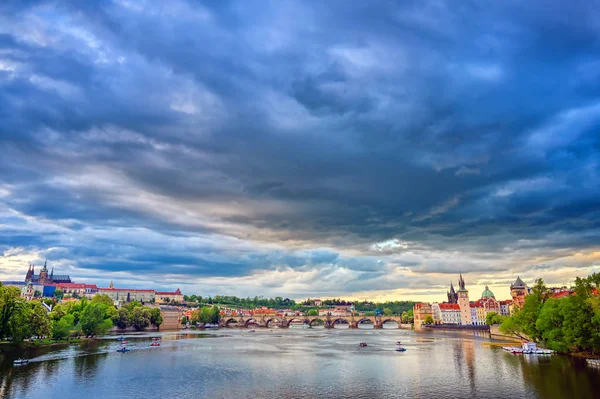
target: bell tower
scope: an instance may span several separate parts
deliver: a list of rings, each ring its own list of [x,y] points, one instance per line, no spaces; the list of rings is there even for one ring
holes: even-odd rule
[[[468,294],[468,290],[465,287],[465,283],[461,273],[460,272],[459,285],[459,289],[457,293],[458,295],[458,303],[460,308],[461,316],[461,325],[472,325],[472,319],[471,314],[470,303]]]

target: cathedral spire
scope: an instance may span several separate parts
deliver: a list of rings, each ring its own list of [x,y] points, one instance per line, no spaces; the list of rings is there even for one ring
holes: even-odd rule
[[[465,282],[462,275],[462,271],[460,271],[459,280],[459,290],[466,290],[465,286]]]

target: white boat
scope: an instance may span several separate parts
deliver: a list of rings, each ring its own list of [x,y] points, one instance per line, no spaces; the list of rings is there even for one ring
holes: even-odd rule
[[[206,323],[204,326],[205,329],[218,329],[219,327],[219,325],[217,324]]]
[[[538,348],[536,344],[531,342],[524,342],[521,347],[509,347],[511,346],[502,347],[502,349],[515,354],[541,355],[551,355],[555,353],[555,351],[548,349],[542,348]]]
[[[13,362],[13,365],[25,365],[29,363],[29,360],[25,359],[18,359]]]

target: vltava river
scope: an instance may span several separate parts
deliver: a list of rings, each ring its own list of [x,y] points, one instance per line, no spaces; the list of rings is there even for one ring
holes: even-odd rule
[[[257,330],[251,333],[231,328],[203,334],[162,333],[162,347],[150,348],[149,334],[130,339],[131,352],[123,354],[115,352],[120,346],[113,338],[85,344],[59,348],[44,348],[29,352],[32,362],[22,367],[12,367],[13,353],[0,353],[0,398],[47,399],[96,398],[331,398],[600,398],[600,372],[585,367],[585,362],[561,356],[552,357],[512,355],[490,345],[488,339],[456,333],[419,333],[403,330],[329,330],[321,329],[299,330]],[[403,353],[395,352],[395,343],[399,339],[409,351]],[[357,346],[362,340],[369,344],[365,349]]]

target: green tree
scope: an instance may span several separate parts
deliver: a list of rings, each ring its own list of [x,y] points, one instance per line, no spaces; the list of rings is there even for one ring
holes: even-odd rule
[[[434,324],[434,320],[432,316],[431,315],[427,315],[424,319],[424,323],[427,324]]]
[[[409,323],[409,317],[407,312],[405,310],[401,315],[401,319],[402,323]]]
[[[56,321],[60,320],[63,317],[67,314],[67,311],[66,311],[64,306],[60,305],[55,305],[50,314],[50,316],[51,320]]]
[[[308,311],[307,315],[310,316],[318,316],[318,311],[316,309],[312,309]]]
[[[543,340],[548,347],[563,352],[568,350],[568,348],[564,341],[563,324],[564,326],[564,316],[561,307],[561,300],[553,298],[550,298],[544,305],[538,316],[536,323],[536,327],[541,334]]]
[[[131,324],[137,331],[144,329],[150,325],[151,313],[149,309],[145,307],[135,307],[131,312],[130,321],[131,319]]]
[[[391,310],[393,309],[387,308],[383,308],[383,314],[386,316],[390,316],[394,314],[395,313]]]
[[[185,325],[188,323],[188,319],[187,316],[182,316],[181,320],[181,324],[184,325]]]
[[[40,290],[35,290],[34,293],[34,298],[38,298],[42,297],[42,292],[38,291]]]
[[[63,299],[64,295],[64,291],[60,289],[56,289],[54,292],[54,297],[58,300],[59,300]]]
[[[113,322],[114,326],[115,325],[120,329],[126,329],[130,324],[130,313],[128,309],[124,307],[122,307],[117,310],[117,316],[112,318]]]
[[[212,312],[211,323],[216,324],[218,324],[220,317],[220,310],[218,306],[214,305],[212,309]]]
[[[501,315],[495,312],[489,312],[486,317],[486,324],[489,325],[500,324],[504,321],[504,317]]]
[[[36,301],[32,301],[29,305],[31,307],[29,328],[32,335],[40,338],[50,336],[52,331],[52,327],[51,320],[46,309],[40,302]]]
[[[140,302],[133,300],[135,301],[131,301],[124,305],[123,307],[130,311],[132,311],[135,307],[139,307],[143,306]]]
[[[97,303],[88,303],[82,311],[80,317],[79,324],[81,329],[86,336],[87,337],[94,337],[98,335],[104,334],[113,326],[111,318],[106,318],[106,313],[107,307],[105,304]]]
[[[29,314],[30,308],[20,296],[20,291],[17,287],[3,286],[0,283],[0,339],[5,338],[10,338],[18,342],[22,340],[28,336]]]
[[[151,309],[150,310],[150,323],[155,326],[158,327],[163,323],[163,318],[161,313],[160,308],[153,308]]]
[[[108,295],[104,294],[97,294],[92,298],[91,303],[101,303],[106,305],[109,307],[114,306],[114,301]]]
[[[537,318],[549,296],[549,292],[542,279],[538,279],[532,289],[532,293],[526,296],[524,304],[522,308],[517,310],[512,316],[508,318],[501,324],[500,329],[503,333],[513,334],[523,339],[527,339],[536,342],[542,339],[542,335],[536,326]]]
[[[9,327],[10,335],[14,343],[15,342],[20,342],[29,337],[31,337],[31,323],[30,325],[32,311],[29,305],[21,302],[14,313],[12,315],[9,321]]]
[[[56,340],[61,340],[67,338],[74,327],[74,316],[71,314],[67,314],[57,321],[53,322],[52,334],[52,338]]]
[[[215,305],[211,307],[206,306],[201,309],[197,317],[197,321],[203,324],[210,323],[217,324],[219,320],[219,308]]]

